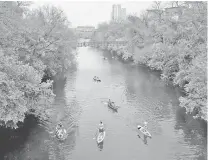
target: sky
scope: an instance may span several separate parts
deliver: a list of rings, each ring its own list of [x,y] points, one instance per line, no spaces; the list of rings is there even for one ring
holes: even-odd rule
[[[121,4],[121,7],[126,9],[127,14],[132,14],[137,13],[138,16],[143,10],[144,10],[150,7],[151,7],[152,3],[151,1],[125,1],[121,2],[117,1],[34,1],[34,3],[31,8],[35,8],[39,6],[46,5],[53,5],[61,8],[65,13],[71,23],[71,27],[84,26],[97,26],[97,24],[107,21],[109,21],[111,17],[112,5],[115,4]]]

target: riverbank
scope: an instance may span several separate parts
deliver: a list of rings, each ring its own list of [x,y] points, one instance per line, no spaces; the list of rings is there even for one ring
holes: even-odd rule
[[[188,2],[182,2],[179,6],[178,2],[176,8],[172,6],[167,7],[163,2],[158,3],[153,1],[154,5],[149,9],[145,11],[139,16],[129,15],[126,20],[120,23],[115,22],[103,23],[99,24],[96,32],[91,39],[94,41],[126,41],[126,45],[117,47],[109,45],[102,48],[114,52],[125,60],[132,60],[137,64],[143,64],[154,70],[159,70],[162,72],[161,79],[168,82],[173,82],[173,86],[179,86],[184,90],[185,96],[179,97],[180,105],[181,107],[185,107],[187,112],[197,118],[201,118],[207,121],[207,35],[207,2],[198,2],[194,3]],[[171,10],[172,14],[166,14],[168,10]],[[155,13],[155,6],[160,6]],[[150,12],[152,16],[148,16]]]
[[[43,111],[45,116],[43,117],[39,117],[34,114],[30,112],[26,112],[23,122],[20,122],[16,125],[19,126],[15,129],[11,127],[5,127],[4,125],[0,125],[0,159],[5,160],[12,160],[18,158],[13,155],[14,154],[23,152],[32,152],[34,151],[29,151],[29,148],[27,148],[27,144],[31,144],[33,145],[29,147],[35,147],[37,143],[42,147],[36,147],[36,152],[37,150],[43,155],[39,155],[39,157],[44,156],[42,157],[47,157],[49,156],[42,153],[47,152],[48,152],[48,144],[44,142],[46,141],[54,136],[51,133],[55,130],[56,124],[61,120],[59,119],[54,119],[54,115],[58,115],[59,114],[58,110],[60,107],[56,105],[52,104],[51,103],[51,107]],[[66,77],[69,72],[76,72],[76,66],[74,63],[67,71],[60,73],[55,76],[47,77],[47,79],[53,80],[53,83],[51,88],[52,92],[56,95],[61,93],[57,93],[57,90],[62,90],[59,92],[63,92],[65,84],[66,84]],[[32,137],[38,133],[39,134],[44,134],[44,141],[41,142],[30,142],[31,137]],[[38,141],[38,136],[33,139],[36,141]],[[57,88],[57,83],[61,84]],[[28,157],[23,157],[23,159],[27,158]],[[53,102],[54,104],[55,99],[55,97]]]
[[[167,86],[160,80],[157,72],[151,71],[146,67],[137,67],[109,58],[109,60],[103,60],[101,56],[110,57],[109,52],[104,53],[94,49],[84,47],[78,49],[77,70],[71,70],[62,77],[61,75],[54,80],[54,93],[56,96],[53,103],[49,121],[40,121],[36,118],[26,119],[24,126],[14,131],[14,138],[9,140],[6,132],[1,138],[5,140],[0,148],[6,147],[1,150],[5,156],[4,160],[25,160],[32,159],[43,160],[72,159],[82,160],[83,158],[95,160],[102,156],[103,159],[118,159],[122,160],[131,159],[164,160],[181,158],[185,160],[192,158],[200,160],[205,160],[206,154],[206,131],[203,124],[196,120],[192,120],[184,119],[182,108],[178,107],[178,98],[180,94],[176,88],[171,86]],[[102,119],[107,127],[107,135],[101,152],[99,147],[93,139],[96,129],[97,124]],[[64,142],[58,141],[53,135],[48,133],[54,131],[56,124],[61,121],[67,129],[68,137]],[[136,125],[143,123],[144,120],[148,121],[148,129],[154,138],[143,140],[143,136],[137,137]],[[109,95],[120,107],[117,113],[112,112],[105,103],[107,99]],[[102,79],[101,83],[93,83],[92,78],[96,75]],[[159,145],[165,148],[158,148]],[[4,143],[8,144],[5,147]],[[10,148],[9,146],[15,146]]]
[[[28,9],[31,7],[31,3],[23,2],[0,2],[0,8],[4,8],[2,12],[3,21],[10,23],[2,23],[0,29],[0,38],[1,40],[0,49],[0,103],[2,106],[0,110],[0,126],[17,129],[20,122],[23,123],[26,115],[31,114],[43,120],[48,119],[48,115],[45,111],[51,108],[55,96],[53,93],[53,79],[61,73],[64,72],[73,65],[75,57],[74,51],[76,48],[75,41],[76,43],[76,37],[72,29],[68,27],[68,21],[64,12],[58,8],[51,6],[40,6],[32,10]],[[50,16],[50,20],[45,20]]]
[[[117,57],[120,61],[127,63],[131,63],[133,65],[140,65],[145,66],[154,71],[158,71],[156,72],[160,73],[160,77],[166,84],[175,86],[180,88],[183,95],[181,96],[185,97],[189,94],[184,87],[186,85],[182,85],[182,86],[174,84],[175,79],[173,78],[175,77],[165,77],[164,74],[166,68],[157,67],[162,65],[157,63],[163,63],[161,62],[157,62],[155,59],[154,61],[154,57],[151,57],[150,54],[144,54],[144,51],[142,54],[141,51],[142,49],[135,47],[133,47],[131,54],[127,49],[126,50],[127,46],[117,47],[119,46],[99,46],[101,47],[96,47],[96,48],[101,50],[110,52],[113,58]],[[190,106],[185,107],[181,101],[180,105],[181,107],[186,109],[186,114],[191,116],[195,119],[201,120],[207,122],[206,118],[202,117],[201,118],[198,114],[198,110],[192,110],[191,113],[189,107],[188,109],[186,108]],[[152,58],[154,62],[155,61],[155,63],[152,63]],[[138,57],[140,58],[142,59],[138,59]],[[179,100],[181,99],[180,97]],[[168,63],[167,61],[166,63]],[[189,109],[189,113],[188,111]]]

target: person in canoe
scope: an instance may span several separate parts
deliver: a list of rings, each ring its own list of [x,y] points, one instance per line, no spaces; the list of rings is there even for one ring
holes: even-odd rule
[[[94,76],[93,80],[97,82],[101,82],[102,81],[98,78],[100,77]]]
[[[62,123],[59,123],[56,127],[56,134],[57,138],[61,139],[65,139],[64,138],[66,135],[66,131],[63,126]]]
[[[114,107],[115,107],[115,103],[109,99],[108,104],[109,104]]]
[[[100,78],[98,76],[97,78],[97,82],[101,82]]]
[[[95,80],[96,82],[97,78],[95,75],[93,79],[94,80]]]
[[[62,131],[63,127],[62,123],[61,122],[57,124],[59,125],[56,126],[56,134],[58,134]]]
[[[108,103],[112,105],[115,103],[109,99]]]

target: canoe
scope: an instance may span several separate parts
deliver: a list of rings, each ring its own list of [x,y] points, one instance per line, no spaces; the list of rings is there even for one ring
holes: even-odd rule
[[[150,133],[143,127],[142,126],[138,126],[138,128],[141,127],[139,130],[145,135],[149,137],[152,137]]]
[[[108,108],[109,106],[112,110],[113,109],[117,111],[118,108],[114,105],[112,105],[112,104],[108,102]]]
[[[97,78],[93,78],[94,81],[101,82],[101,80]]]
[[[100,133],[99,133],[97,137],[97,142],[98,144],[102,142],[103,142],[103,141],[105,137],[105,131]]]
[[[65,129],[64,128],[62,132],[58,134],[58,130],[56,133],[56,136],[58,139],[63,141],[64,140],[67,138],[67,134]]]

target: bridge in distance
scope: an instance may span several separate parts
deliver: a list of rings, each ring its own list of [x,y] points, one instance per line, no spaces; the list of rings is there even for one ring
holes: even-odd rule
[[[87,42],[79,42],[77,43],[77,47],[89,47],[104,46],[125,46],[127,43],[127,41],[89,41]]]

